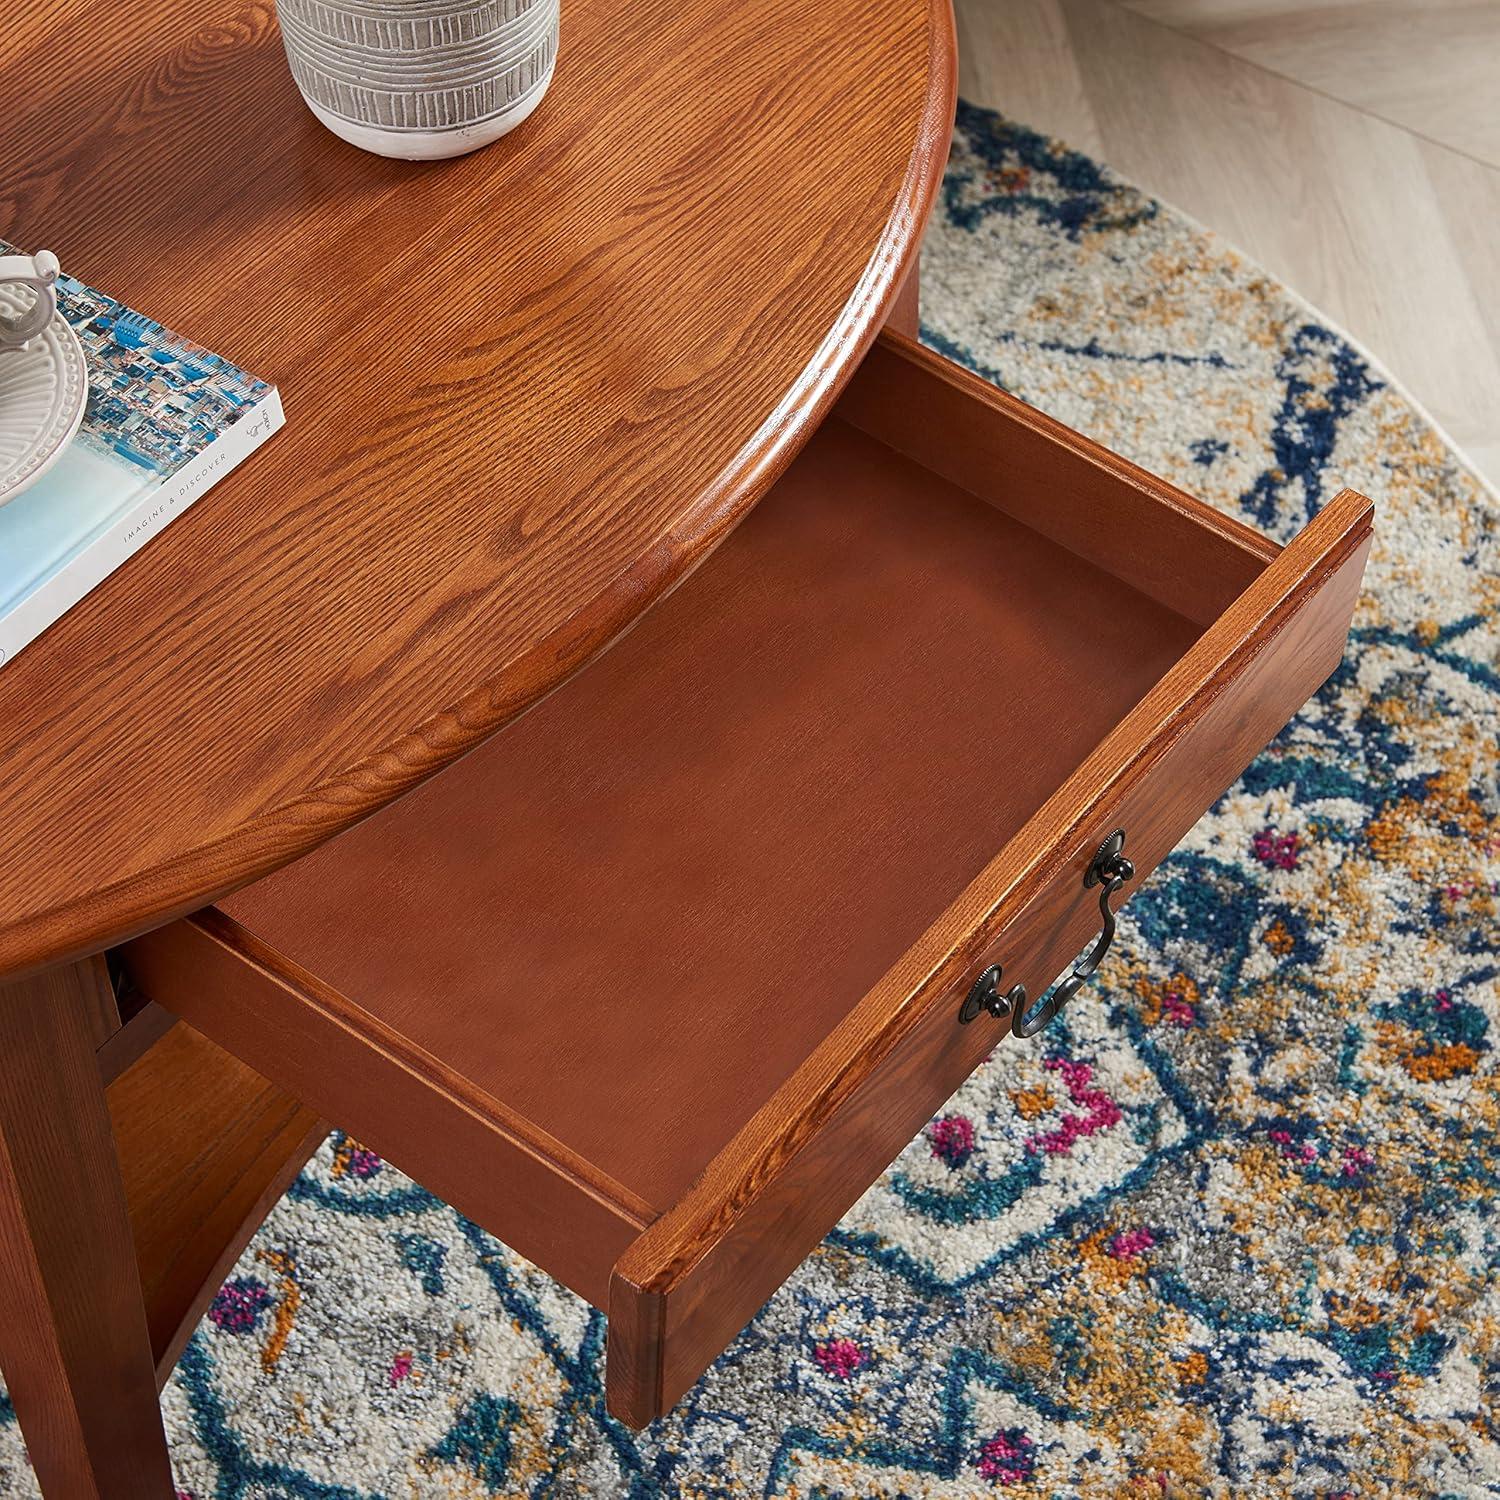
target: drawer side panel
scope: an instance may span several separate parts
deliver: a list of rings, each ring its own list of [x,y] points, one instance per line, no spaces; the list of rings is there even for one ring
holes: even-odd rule
[[[147,934],[122,949],[128,970],[144,993],[327,1120],[348,1131],[468,1217],[484,1225],[596,1306],[604,1306],[610,1265],[653,1215],[647,1205],[470,1085],[436,1059],[405,1043],[343,996],[275,953],[214,908]]]

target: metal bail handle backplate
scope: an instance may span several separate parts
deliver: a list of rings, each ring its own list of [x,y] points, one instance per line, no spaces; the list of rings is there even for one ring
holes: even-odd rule
[[[1109,901],[1135,873],[1133,863],[1122,853],[1126,837],[1124,829],[1116,829],[1100,844],[1083,878],[1084,889],[1100,888],[1099,902],[1102,931],[1089,951],[1044,999],[1028,1010],[1025,986],[1017,983],[1005,994],[1000,994],[1001,965],[992,965],[980,974],[966,996],[960,1011],[959,1021],[965,1025],[984,1012],[999,1018],[1011,1017],[1011,1034],[1030,1038],[1045,1028],[1066,1006],[1095,973],[1109,949],[1116,931],[1116,920]]]

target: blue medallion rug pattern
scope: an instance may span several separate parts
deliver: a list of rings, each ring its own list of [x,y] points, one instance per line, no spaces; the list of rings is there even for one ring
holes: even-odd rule
[[[1091,995],[1033,1045],[1002,1045],[670,1416],[638,1436],[608,1419],[602,1401],[603,1318],[355,1142],[335,1135],[271,1216],[216,1300],[163,1396],[181,1494],[194,1500],[479,1500],[483,1497],[1079,1497],[1500,1497],[1500,1118],[1496,1042],[1500,1019],[1500,509],[1382,372],[1275,283],[1197,228],[1077,154],[990,113],[964,106],[923,263],[923,334],[937,348],[1194,492],[1286,540],[1343,483],[1377,500],[1377,538],[1346,664],[1124,908],[1121,937]],[[0,1406],[0,1469],[8,1495],[31,1492],[13,1418]]]

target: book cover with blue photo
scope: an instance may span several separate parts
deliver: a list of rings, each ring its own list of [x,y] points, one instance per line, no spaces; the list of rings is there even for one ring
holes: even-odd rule
[[[33,485],[0,509],[0,666],[186,509],[284,423],[276,388],[63,272],[57,280],[58,309],[80,338],[88,368],[89,392],[81,426],[60,458]],[[15,253],[0,240],[0,255]]]

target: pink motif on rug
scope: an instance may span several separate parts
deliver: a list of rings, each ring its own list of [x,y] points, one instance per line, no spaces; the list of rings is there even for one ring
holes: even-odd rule
[[[1118,1124],[1122,1117],[1120,1106],[1102,1089],[1090,1087],[1093,1069],[1088,1063],[1052,1056],[1044,1061],[1043,1068],[1060,1074],[1068,1090],[1072,1103],[1085,1112],[1079,1114],[1071,1113],[1064,1115],[1058,1128],[1032,1138],[1026,1142],[1026,1152],[1034,1154],[1040,1151],[1053,1155],[1067,1155],[1077,1142]]]

